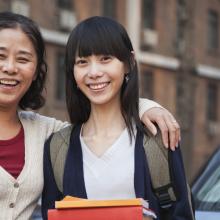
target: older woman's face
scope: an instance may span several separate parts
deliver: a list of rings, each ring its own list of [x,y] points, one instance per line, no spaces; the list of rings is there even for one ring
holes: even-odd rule
[[[9,28],[7,29],[1,29],[0,32],[0,108],[17,108],[19,102],[29,88],[32,82],[36,78],[35,74],[37,65],[37,56],[36,52],[32,43],[26,34],[19,28],[13,29]]]

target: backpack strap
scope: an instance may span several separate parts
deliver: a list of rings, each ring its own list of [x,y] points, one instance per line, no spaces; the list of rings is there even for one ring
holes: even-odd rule
[[[50,142],[50,154],[51,162],[55,180],[58,188],[61,191],[59,192],[63,192],[63,178],[65,162],[67,153],[69,146],[70,138],[73,127],[71,124],[70,126],[66,127],[55,133],[53,135]]]
[[[168,151],[164,146],[162,142],[162,138],[160,133],[159,133],[155,136],[150,135],[152,134],[146,135],[144,135],[144,138],[143,143],[150,172],[152,183],[153,189],[159,201],[160,207],[164,209],[167,209],[172,206],[172,203],[177,200],[177,199],[171,177],[169,165],[168,155]]]

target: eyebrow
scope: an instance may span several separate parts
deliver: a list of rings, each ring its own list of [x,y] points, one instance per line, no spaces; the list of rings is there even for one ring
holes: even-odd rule
[[[33,54],[31,52],[22,50],[18,52],[19,54],[26,55],[33,57]]]

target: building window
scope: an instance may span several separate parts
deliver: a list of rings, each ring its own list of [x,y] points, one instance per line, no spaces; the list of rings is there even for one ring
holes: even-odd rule
[[[77,22],[74,6],[73,2],[70,0],[58,0],[58,26],[59,24],[58,28],[63,32],[69,32],[76,26]]]
[[[217,85],[213,83],[209,83],[207,89],[207,108],[206,106],[207,112],[207,119],[210,121],[217,121],[218,119],[218,89]]]
[[[107,17],[110,17],[115,18],[116,16],[116,1],[114,0],[103,0],[103,15]]]
[[[64,61],[65,57],[64,53],[59,52],[57,55],[57,66],[56,83],[56,99],[60,101],[64,101],[65,99],[65,74]]]
[[[208,42],[208,49],[215,50],[218,48],[218,44],[219,44],[218,40],[219,36],[218,20],[218,16],[217,12],[213,10],[209,10],[208,13],[208,40],[207,38]]]
[[[142,0],[142,21],[141,40],[141,46],[140,44],[141,50],[144,50],[149,51],[156,48],[158,44],[158,34],[156,30],[155,23],[155,0]]]
[[[67,9],[71,10],[72,8],[72,4],[71,0],[58,0],[58,6],[63,9]]]
[[[143,28],[148,29],[155,29],[155,0],[143,0],[142,3],[142,14],[143,24]]]
[[[150,99],[153,99],[153,73],[149,71],[145,71],[141,72],[141,80],[140,82],[141,90],[140,94],[142,98],[143,97]]]

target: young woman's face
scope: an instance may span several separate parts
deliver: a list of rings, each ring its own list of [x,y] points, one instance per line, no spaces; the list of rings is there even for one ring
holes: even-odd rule
[[[78,87],[87,97],[91,102],[91,104],[105,104],[113,100],[120,101],[120,95],[121,87],[123,83],[125,74],[125,67],[124,63],[120,61],[120,60],[113,56],[107,55],[92,55],[87,57],[76,57],[74,68],[74,76]]]
[[[32,82],[35,78],[35,73],[37,65],[37,56],[36,52],[32,43],[25,33],[19,28],[13,29],[9,28],[0,30],[0,107],[4,107],[17,108],[19,102],[23,96],[29,88]]]

